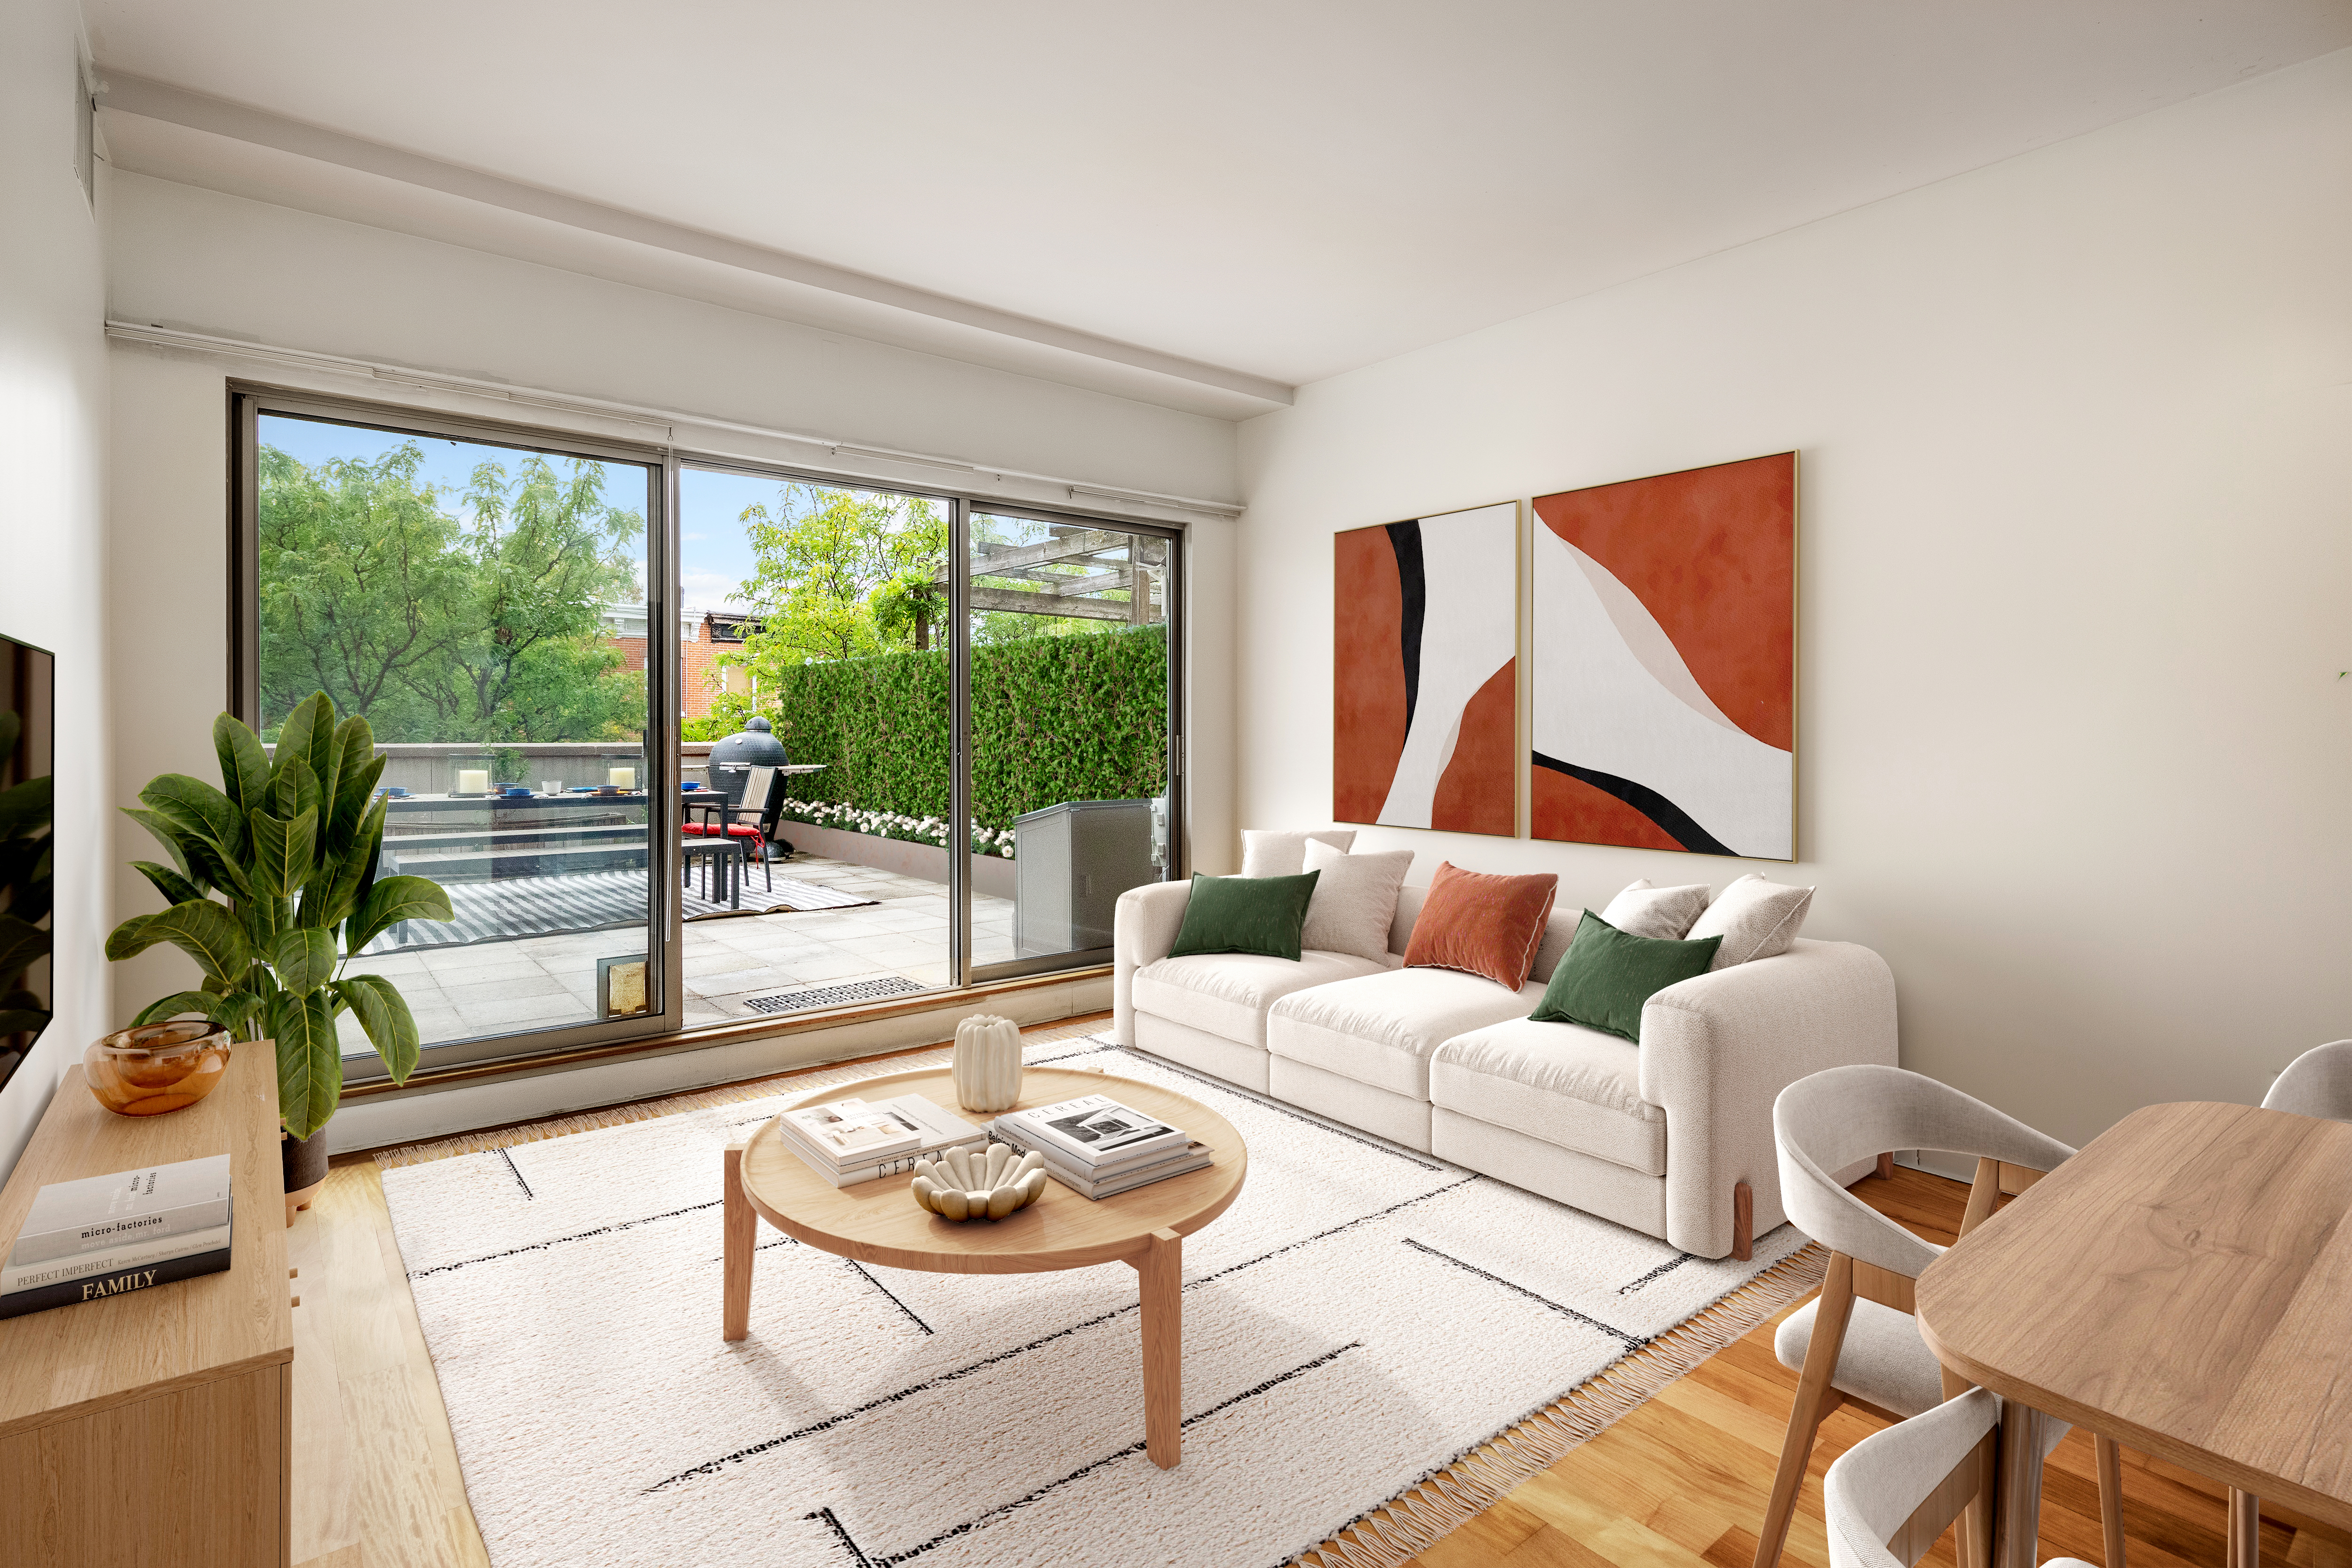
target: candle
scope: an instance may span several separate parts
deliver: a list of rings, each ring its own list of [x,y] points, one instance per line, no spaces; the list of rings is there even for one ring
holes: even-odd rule
[[[489,788],[490,777],[488,770],[459,770],[457,776],[457,793],[468,795],[486,794]]]
[[[635,790],[636,771],[634,767],[612,767],[608,773],[608,783],[611,786],[624,790]]]

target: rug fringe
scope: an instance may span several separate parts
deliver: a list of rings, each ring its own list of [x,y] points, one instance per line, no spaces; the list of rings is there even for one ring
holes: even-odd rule
[[[1567,1394],[1291,1560],[1290,1568],[1398,1568],[1655,1396],[1658,1393],[1819,1287],[1826,1271],[1827,1252],[1811,1243],[1639,1351],[1631,1352]]]
[[[392,1169],[513,1147],[547,1139],[634,1123],[770,1096],[791,1089],[820,1089],[869,1076],[878,1065],[891,1071],[908,1071],[949,1065],[952,1057],[949,1044],[884,1056],[855,1058],[638,1102],[587,1110],[514,1126],[457,1134],[442,1139],[394,1146],[376,1152],[373,1158],[381,1168]],[[1041,1025],[1023,1031],[1024,1049],[1084,1037],[1100,1026],[1091,1015],[1087,1023]]]

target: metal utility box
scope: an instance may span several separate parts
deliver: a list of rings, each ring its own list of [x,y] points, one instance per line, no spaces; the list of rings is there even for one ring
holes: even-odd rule
[[[1014,819],[1015,878],[1014,946],[1018,955],[1026,958],[1111,946],[1115,904],[1123,890],[1162,879],[1152,858],[1152,803],[1146,798],[1061,803]]]

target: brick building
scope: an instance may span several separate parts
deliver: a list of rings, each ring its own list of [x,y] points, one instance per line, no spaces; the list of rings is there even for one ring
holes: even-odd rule
[[[723,689],[751,695],[753,679],[746,669],[722,668],[717,661],[720,656],[741,649],[746,631],[757,627],[758,620],[730,610],[708,610],[688,607],[679,612],[683,717],[691,720],[709,716],[714,697]],[[646,668],[646,611],[643,604],[607,605],[602,619],[608,634],[624,655],[626,668],[642,671]]]

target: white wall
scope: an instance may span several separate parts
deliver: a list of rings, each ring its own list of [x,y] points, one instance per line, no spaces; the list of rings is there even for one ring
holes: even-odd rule
[[[950,455],[1127,489],[1214,499],[1237,495],[1232,423],[879,344],[486,253],[126,173],[114,184],[107,313],[121,320],[832,437],[851,443]],[[158,771],[214,773],[208,724],[226,701],[225,573],[227,382],[232,376],[448,409],[450,402],[387,382],[340,384],[268,363],[117,342],[112,355],[117,679],[113,798],[126,802]],[[1199,655],[1192,695],[1211,764],[1192,791],[1194,837],[1220,846],[1230,843],[1231,522],[1199,523],[1187,604]],[[124,1014],[184,981],[185,962],[161,949],[116,969],[115,1005]],[[121,863],[149,852],[142,831],[126,821],[116,833],[114,893],[126,910],[153,907],[153,893]],[[544,410],[509,408],[506,417],[545,424]],[[751,440],[725,450],[761,456]]]
[[[1567,899],[1599,906],[1633,877],[1723,883],[1750,868],[1820,885],[1810,933],[1865,942],[1889,958],[1900,985],[1904,1060],[2079,1143],[2136,1105],[2172,1099],[2254,1100],[2294,1053],[2352,1032],[2352,52],[2345,52],[1324,383],[1242,428],[1238,805],[1244,827],[1328,821],[1333,531],[1791,448],[1801,449],[1799,865],[1758,866],[1655,852],[1369,829],[1359,846],[1416,848],[1415,882],[1445,857],[1474,869],[1554,869]]]
[[[0,471],[7,475],[7,503],[0,506],[0,631],[57,654],[55,1019],[0,1097],[0,1176],[14,1163],[63,1070],[110,1022],[102,942],[110,926],[107,693],[109,653],[104,511],[107,368],[103,335],[100,229],[73,171],[78,13],[70,0],[24,0],[0,8]]]

